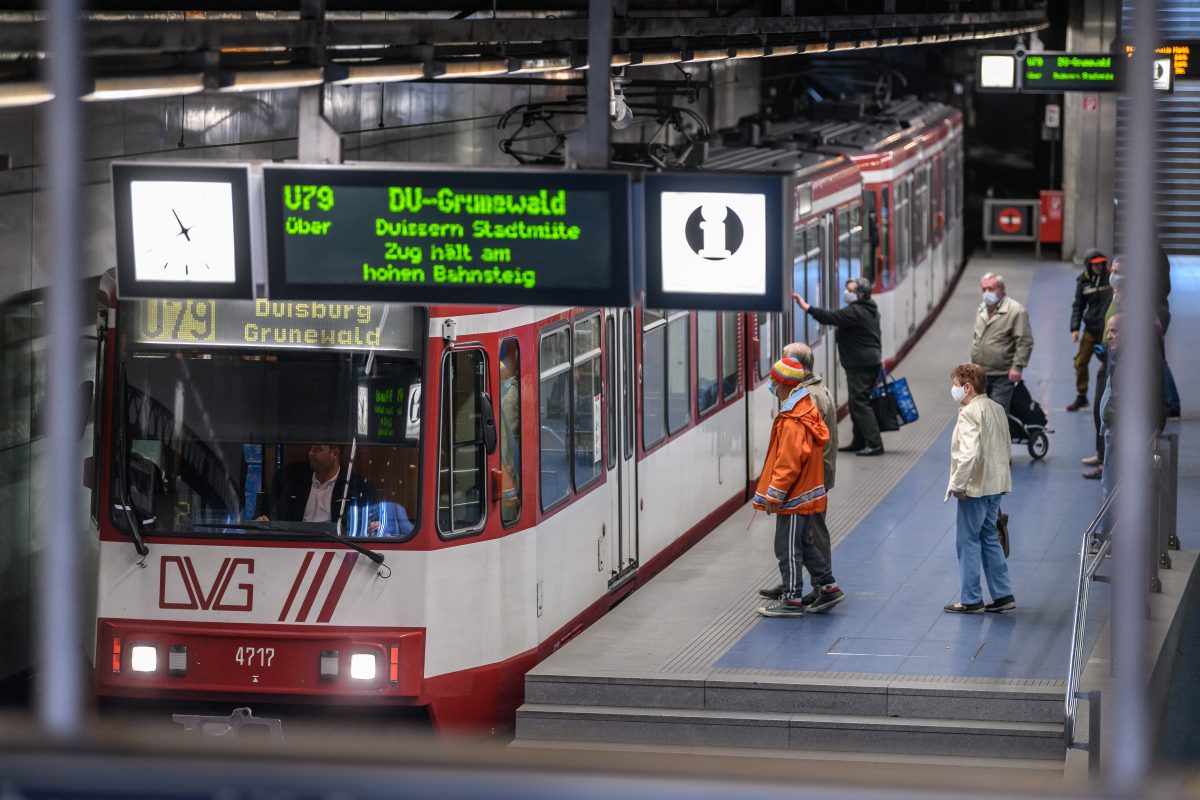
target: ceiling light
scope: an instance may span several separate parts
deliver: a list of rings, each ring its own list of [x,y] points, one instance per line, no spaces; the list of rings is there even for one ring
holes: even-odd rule
[[[93,91],[81,97],[85,101],[97,101],[150,98],[185,95],[204,91],[204,73],[186,73],[188,74],[99,77],[95,78]]]
[[[378,62],[365,64],[340,65],[345,71],[346,76],[330,82],[339,85],[351,85],[371,83],[382,83],[417,80],[425,77],[424,64],[417,62],[393,63]]]
[[[613,53],[610,63],[610,66],[614,68],[629,66],[632,62],[632,54],[625,52]]]
[[[739,47],[735,48],[733,58],[757,58],[767,56],[767,48],[762,46],[756,47]]]
[[[857,45],[857,41],[840,41],[832,44],[830,49],[834,51],[842,51],[855,49]]]
[[[227,72],[222,76],[220,92],[247,92],[306,87],[324,83],[324,70],[319,67],[294,68],[267,70],[240,70]]]
[[[774,57],[796,55],[799,51],[799,46],[792,44],[787,45],[772,45],[766,55],[768,57]]]
[[[803,46],[802,52],[807,54],[810,53],[822,53],[830,50],[830,44],[823,42],[819,42],[815,43],[808,43]]]
[[[723,60],[730,58],[730,50],[727,48],[706,48],[708,49],[690,50],[685,50],[683,54],[682,62],[687,63],[694,63]]]
[[[886,47],[897,46],[899,43],[899,39],[895,37],[888,37],[879,39],[877,47]]]
[[[25,82],[0,83],[0,108],[34,105],[46,102],[53,99],[54,95],[45,83],[38,81],[23,81]]]
[[[645,66],[664,65],[678,63],[681,61],[681,55],[679,51],[660,51],[654,52],[634,53],[632,65],[639,66]]]
[[[512,70],[513,74],[524,74],[568,70],[572,68],[572,59],[568,56],[560,57],[541,57],[519,58],[514,59],[516,68]]]
[[[438,66],[438,74],[434,77],[441,78],[472,77],[507,74],[509,70],[508,60],[503,58],[477,58],[469,60],[448,62],[441,62]]]

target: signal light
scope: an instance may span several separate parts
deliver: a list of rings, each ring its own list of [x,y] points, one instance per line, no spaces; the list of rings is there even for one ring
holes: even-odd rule
[[[120,673],[121,669],[121,653],[122,649],[121,640],[119,637],[114,637],[112,641],[112,673]]]
[[[319,668],[320,680],[333,681],[337,679],[339,668],[339,654],[337,650],[322,650],[320,654]]]
[[[168,661],[168,673],[173,676],[185,676],[187,672],[187,647],[183,645],[172,645],[169,650]]]
[[[399,646],[394,645],[390,647],[389,660],[389,681],[392,683],[398,683],[398,670]]]

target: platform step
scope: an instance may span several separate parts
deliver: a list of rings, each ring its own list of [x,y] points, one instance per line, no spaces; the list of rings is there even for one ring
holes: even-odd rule
[[[640,743],[671,745],[756,748],[761,749],[858,752],[1030,759],[1064,759],[1062,724],[1030,722],[987,722],[970,720],[824,714],[720,711],[707,709],[643,708],[525,703],[517,712],[516,738],[522,740]]]
[[[822,714],[1014,722],[1061,723],[1063,712],[1061,687],[917,680],[872,680],[747,676],[696,677],[561,675],[530,673],[525,677],[526,703],[546,705],[689,709],[737,712],[772,712],[790,714]]]

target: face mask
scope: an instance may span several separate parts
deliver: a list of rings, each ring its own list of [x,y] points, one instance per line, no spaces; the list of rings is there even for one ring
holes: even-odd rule
[[[1114,274],[1110,276],[1110,284],[1114,289],[1119,288],[1124,279],[1124,276],[1120,274]]]
[[[966,386],[953,385],[951,389],[951,395],[954,401],[961,404],[966,395]]]
[[[778,398],[778,386],[773,382],[769,382],[768,389],[769,393]]]
[[[510,391],[516,384],[516,377],[514,376],[508,378],[503,381],[502,388],[503,391],[506,392]]]
[[[849,290],[845,290],[843,294],[844,301],[848,304],[853,302],[857,300],[857,296],[855,292]]]
[[[983,302],[987,305],[991,306],[997,304],[999,299],[997,293],[993,291],[986,291],[982,293]]]

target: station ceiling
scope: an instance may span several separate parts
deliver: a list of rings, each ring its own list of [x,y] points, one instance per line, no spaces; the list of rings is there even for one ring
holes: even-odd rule
[[[305,0],[289,3],[267,0],[232,0],[187,4],[162,0],[93,0],[87,4],[82,34],[93,82],[91,99],[156,96],[210,90],[239,91],[319,84],[485,78],[489,76],[570,71],[587,68],[587,0]],[[742,2],[735,0],[613,0],[613,68],[866,49],[1002,37],[1044,28],[1048,24],[1045,0],[869,0]],[[25,0],[0,13],[0,106],[36,102],[46,58],[39,5]]]

